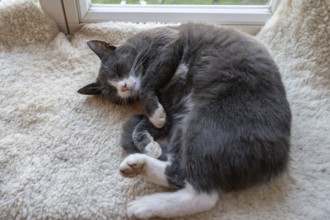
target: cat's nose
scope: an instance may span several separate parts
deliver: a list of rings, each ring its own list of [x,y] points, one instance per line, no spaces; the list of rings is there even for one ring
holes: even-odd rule
[[[121,86],[121,91],[124,92],[129,90],[129,88],[127,84],[125,82],[125,84]]]
[[[125,83],[125,84],[121,86],[121,91],[123,92],[128,91],[133,89],[135,85],[135,83],[133,83],[133,85]]]

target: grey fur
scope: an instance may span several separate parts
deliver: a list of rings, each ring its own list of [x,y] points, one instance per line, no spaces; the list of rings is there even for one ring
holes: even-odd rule
[[[188,181],[197,191],[210,192],[215,189],[226,191],[239,190],[257,184],[266,182],[285,171],[289,160],[291,115],[285,92],[278,69],[272,58],[264,47],[254,39],[234,30],[210,25],[189,23],[176,27],[159,28],[142,32],[128,39],[126,43],[117,48],[105,47],[96,50],[102,61],[99,77],[96,82],[78,90],[85,94],[101,94],[117,103],[127,103],[133,99],[120,100],[113,89],[106,83],[107,79],[119,77],[115,71],[109,71],[104,65],[119,71],[119,76],[132,73],[132,66],[139,58],[143,58],[143,66],[135,73],[142,77],[139,97],[146,110],[147,116],[153,112],[158,101],[163,105],[167,115],[165,127],[161,128],[154,127],[145,116],[134,116],[123,126],[122,145],[127,152],[143,152],[143,147],[149,142],[142,134],[146,131],[155,138],[168,137],[168,145],[163,147],[162,159],[171,158],[171,163],[166,170],[167,180],[174,188],[183,188]],[[176,71],[181,64],[187,67]]]

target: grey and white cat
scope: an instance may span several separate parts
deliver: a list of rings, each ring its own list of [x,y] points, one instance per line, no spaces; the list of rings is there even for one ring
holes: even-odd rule
[[[143,176],[148,180],[159,185],[177,189],[177,191],[157,193],[139,198],[129,203],[127,210],[128,216],[144,219],[155,217],[172,217],[188,215],[208,210],[215,206],[221,194],[230,191],[244,189],[251,186],[267,182],[285,171],[289,160],[289,145],[291,121],[291,115],[285,92],[278,69],[268,52],[260,43],[250,37],[231,29],[211,25],[187,23],[177,27],[165,27],[144,31],[133,36],[118,47],[99,41],[88,41],[89,46],[100,58],[102,63],[97,81],[80,89],[79,93],[91,95],[99,94],[116,103],[127,104],[134,100],[140,100],[147,114],[133,116],[123,125],[122,146],[129,154],[120,165],[120,172],[125,177]],[[168,142],[166,146],[157,143],[157,138],[168,137]]]

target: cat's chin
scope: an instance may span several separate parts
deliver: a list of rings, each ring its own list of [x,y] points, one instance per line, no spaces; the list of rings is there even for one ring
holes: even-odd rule
[[[122,92],[118,92],[119,97],[124,99],[131,98],[137,98],[138,96],[138,91],[133,89],[131,90],[130,90]]]

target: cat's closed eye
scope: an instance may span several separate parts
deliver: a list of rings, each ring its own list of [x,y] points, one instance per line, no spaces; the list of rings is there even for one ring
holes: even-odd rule
[[[116,65],[116,70],[114,71],[116,75],[120,78],[125,74],[121,71],[120,72],[120,68],[117,66]]]

